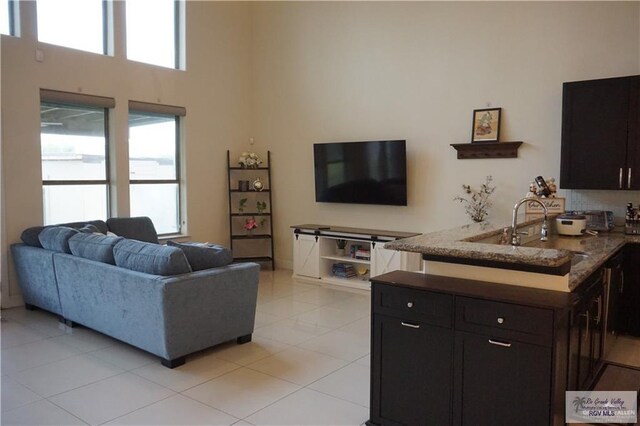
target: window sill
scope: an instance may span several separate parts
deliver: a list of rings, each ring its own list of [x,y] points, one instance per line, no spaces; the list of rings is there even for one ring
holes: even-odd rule
[[[163,234],[165,235],[160,235],[158,238],[160,244],[166,244],[167,240],[171,240],[179,242],[186,242],[190,241],[190,235],[180,234]]]

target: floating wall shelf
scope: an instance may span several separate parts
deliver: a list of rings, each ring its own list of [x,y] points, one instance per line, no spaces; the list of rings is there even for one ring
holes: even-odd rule
[[[458,144],[450,144],[457,152],[457,159],[463,159],[497,158],[517,158],[517,153],[518,149],[523,142],[521,141],[514,141],[510,142],[481,142]]]

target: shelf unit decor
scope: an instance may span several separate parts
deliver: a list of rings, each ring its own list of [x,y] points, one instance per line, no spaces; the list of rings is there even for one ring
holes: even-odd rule
[[[511,142],[479,142],[455,144],[450,144],[457,152],[457,159],[470,159],[493,158],[517,158],[517,152],[523,141],[513,141]]]
[[[252,167],[240,167],[236,161],[232,162],[229,149],[227,152],[227,157],[230,243],[234,262],[248,262],[269,263],[272,270],[275,270],[273,230],[271,163],[271,153],[267,150],[267,157],[266,166]],[[250,229],[252,219],[257,228]]]
[[[309,282],[342,286],[366,290],[370,289],[369,278],[391,271],[400,270],[417,271],[421,270],[421,261],[420,254],[384,249],[384,243],[420,234],[415,233],[377,230],[312,224],[292,225],[293,235],[294,278]],[[346,242],[344,249],[340,248],[338,241]]]

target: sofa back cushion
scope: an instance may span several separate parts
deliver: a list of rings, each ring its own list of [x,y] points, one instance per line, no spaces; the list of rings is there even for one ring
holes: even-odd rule
[[[158,236],[152,221],[149,217],[132,217],[130,218],[109,218],[107,221],[107,225],[110,231],[115,234],[129,239],[158,244]]]
[[[187,273],[192,271],[185,255],[179,248],[143,242],[135,240],[124,239],[115,244],[113,251],[116,265],[125,268],[136,271],[150,274],[167,276]]]
[[[64,226],[53,226],[51,227],[46,227],[40,232],[38,237],[42,248],[53,251],[58,252],[66,253],[70,254],[71,252],[69,245],[69,239],[80,232],[76,229]]]
[[[39,240],[39,235],[42,230],[45,229],[45,226],[34,226],[24,230],[21,235],[21,240],[27,245],[35,247],[42,247],[42,246]],[[106,222],[102,220],[91,220],[93,221],[81,222],[77,222],[55,225],[51,226],[63,226],[71,228],[78,229],[91,225],[95,227],[97,231],[106,234],[108,230]]]
[[[180,248],[184,253],[193,271],[197,271],[229,265],[233,260],[233,256],[231,251],[223,246],[205,243],[181,243],[170,241],[168,241],[166,245]]]
[[[78,232],[69,239],[69,247],[73,255],[100,262],[115,265],[115,261],[113,249],[116,244],[124,238],[120,237],[113,237],[99,234]]]

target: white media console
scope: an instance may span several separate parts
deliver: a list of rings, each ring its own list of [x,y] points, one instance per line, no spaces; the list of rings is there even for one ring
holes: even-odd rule
[[[421,271],[421,254],[384,249],[384,243],[398,239],[419,235],[415,233],[388,231],[310,224],[292,226],[293,232],[293,256],[294,260],[293,273],[294,278],[304,281],[337,285],[360,289],[370,289],[369,278],[396,270]],[[346,243],[345,252],[341,254],[336,241],[341,239]],[[348,272],[349,277],[338,275],[345,275],[345,268]]]

